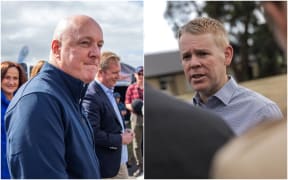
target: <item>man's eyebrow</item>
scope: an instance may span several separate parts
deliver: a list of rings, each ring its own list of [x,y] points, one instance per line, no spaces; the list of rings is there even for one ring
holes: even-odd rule
[[[80,36],[79,39],[86,39],[93,40],[95,39],[91,36]],[[99,41],[103,42],[105,41],[101,40]]]
[[[204,49],[194,49],[192,52],[189,50],[182,52],[181,51],[181,55],[188,55],[194,52],[208,52],[211,50],[207,49],[203,48]]]
[[[182,53],[181,56],[191,55],[191,52],[190,51],[186,51]]]
[[[195,52],[201,52],[205,51],[206,52],[211,50],[207,49],[203,48],[204,49],[195,49]]]

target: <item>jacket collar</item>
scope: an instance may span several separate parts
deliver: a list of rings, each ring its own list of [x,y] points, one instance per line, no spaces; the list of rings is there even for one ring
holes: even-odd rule
[[[54,66],[49,63],[45,63],[43,67],[40,72],[41,73],[42,73],[44,78],[50,78],[59,86],[66,89],[67,92],[70,92],[72,97],[74,97],[75,101],[79,102],[78,101],[83,98],[87,89],[87,85],[83,82],[80,80],[75,78],[61,70]]]

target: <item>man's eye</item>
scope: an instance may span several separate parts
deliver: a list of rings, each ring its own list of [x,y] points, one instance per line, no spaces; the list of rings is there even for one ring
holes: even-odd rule
[[[208,53],[204,52],[200,52],[199,51],[198,56],[202,57],[208,55]]]
[[[103,47],[103,43],[98,43],[98,47],[101,48]]]
[[[183,55],[182,60],[185,61],[189,61],[190,60],[192,55]]]
[[[82,41],[81,40],[80,45],[85,46],[89,46],[90,42],[88,41]]]

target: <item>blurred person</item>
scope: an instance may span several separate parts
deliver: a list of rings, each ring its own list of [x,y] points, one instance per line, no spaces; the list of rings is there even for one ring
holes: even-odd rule
[[[115,92],[114,95],[114,97],[116,101],[118,107],[122,117],[123,122],[125,123],[125,116],[127,113],[126,107],[125,107],[124,103],[121,102],[121,94],[119,92]]]
[[[135,101],[134,99],[131,105],[133,113],[134,113],[138,116],[141,116],[143,119],[143,114],[142,110],[143,104],[143,100],[139,99],[135,99]]]
[[[143,75],[144,71],[143,70],[143,66],[138,66],[135,71],[134,75],[136,79],[136,82],[128,86],[125,97],[125,105],[127,109],[131,112],[131,116],[130,119],[132,131],[134,132],[135,136],[132,143],[133,147],[133,151],[134,157],[136,161],[137,168],[133,175],[133,176],[137,177],[143,173],[143,162],[142,151],[143,131],[143,116],[140,115],[134,111],[132,105],[133,101],[139,99],[143,101]]]
[[[238,85],[232,76],[227,75],[226,69],[231,63],[233,55],[233,47],[229,44],[228,35],[221,23],[213,18],[203,18],[196,18],[180,28],[178,35],[179,48],[181,61],[187,81],[191,84],[192,88],[196,91],[196,95],[193,98],[193,104],[197,106],[215,113],[222,117],[237,135],[241,135],[242,134],[259,123],[265,121],[272,121],[281,119],[284,117],[276,103],[258,93]]]
[[[287,2],[285,1],[276,1],[268,2],[270,1],[266,2],[262,2],[262,5],[264,9],[264,14],[268,25],[274,36],[274,37],[278,44],[285,54],[287,57]]]
[[[125,128],[125,124],[122,119],[122,117],[113,95],[114,87],[119,79],[121,70],[120,57],[116,54],[112,52],[103,52],[101,56],[100,65],[99,69],[96,75],[96,79],[89,84],[87,91],[83,100],[83,105],[89,120],[92,126],[95,140],[95,151],[99,159],[100,164],[101,178],[127,179],[129,176],[126,164],[128,160],[128,152],[127,145],[132,142],[134,134],[129,130]]]
[[[246,178],[269,179],[287,179],[287,112],[283,121],[269,122],[265,122],[261,123],[244,134],[236,138],[219,150],[214,159],[211,171],[211,176],[218,179],[229,178],[227,179],[235,178],[239,179]],[[279,45],[287,56],[287,2],[271,2],[267,1],[261,3],[264,9],[266,19]]]
[[[12,178],[31,179],[35,178],[38,179],[66,179],[70,178],[75,179],[95,179],[100,178],[99,162],[94,150],[93,132],[89,123],[84,114],[81,104],[81,102],[87,88],[87,84],[93,80],[97,71],[100,57],[100,51],[103,44],[103,33],[101,27],[95,20],[88,16],[84,15],[75,15],[66,18],[60,21],[55,30],[51,44],[49,63],[45,63],[38,75],[31,79],[20,88],[11,102],[6,112],[5,123],[8,141],[7,148],[8,164],[10,173]]]
[[[30,78],[31,78],[37,75],[38,74],[45,63],[47,61],[43,60],[39,60],[33,67],[30,74]]]
[[[5,113],[11,100],[19,87],[27,81],[26,75],[24,70],[23,69],[19,64],[9,61],[4,61],[2,62],[1,63],[1,179],[9,179],[10,177],[7,161],[6,154],[6,134],[5,130],[4,119]]]
[[[283,120],[284,121],[269,121],[258,124],[258,125],[242,135],[234,139],[218,151],[214,157],[211,169],[210,176],[217,179],[287,179],[287,137],[286,128],[287,122]]]
[[[229,126],[219,117],[205,110],[195,107],[190,104],[186,103],[152,88],[147,84],[145,84],[145,104],[144,108],[145,116],[145,141],[144,145],[145,149],[144,162],[144,178],[151,179],[205,179],[209,178],[209,173],[211,166],[212,159],[217,150],[225,144],[230,138],[234,136],[233,132]]]

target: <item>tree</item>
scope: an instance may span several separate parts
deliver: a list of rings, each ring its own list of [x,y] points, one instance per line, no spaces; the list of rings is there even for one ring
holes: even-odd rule
[[[180,27],[186,23],[191,19],[198,16],[208,16],[220,20],[225,26],[230,36],[230,42],[234,49],[234,59],[231,65],[232,70],[237,80],[242,81],[248,80],[259,77],[263,77],[281,73],[286,72],[285,65],[287,64],[283,53],[278,46],[264,21],[261,23],[261,16],[263,19],[263,11],[260,2],[244,1],[210,1],[199,3],[192,1],[178,2],[172,1],[168,1],[166,11],[164,16],[168,23],[172,25],[172,29],[176,35]],[[256,68],[252,65],[256,63]],[[259,69],[259,73],[254,70]],[[278,59],[275,61],[270,59]]]

